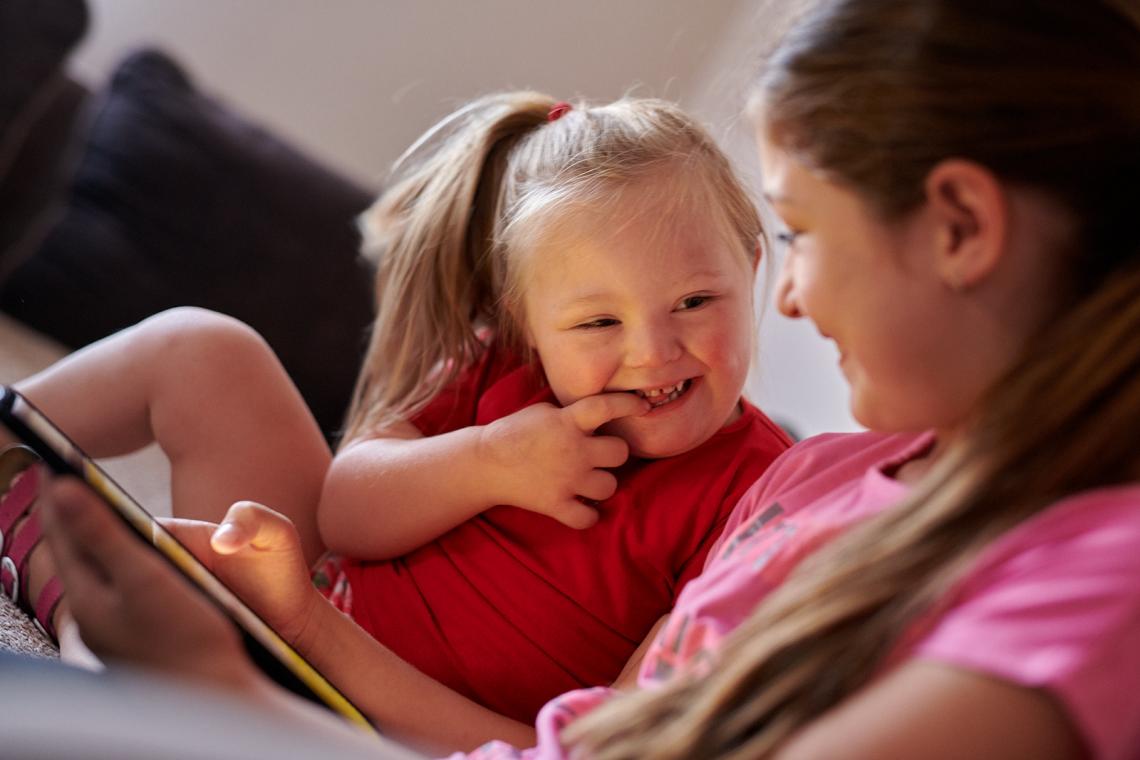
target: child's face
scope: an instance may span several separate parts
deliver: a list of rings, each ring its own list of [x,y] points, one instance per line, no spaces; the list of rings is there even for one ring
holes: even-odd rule
[[[851,411],[858,421],[869,428],[890,431],[953,427],[967,413],[978,395],[978,379],[970,375],[976,336],[965,335],[951,300],[954,296],[936,271],[932,227],[923,208],[900,223],[889,225],[879,220],[857,194],[810,171],[761,134],[760,149],[765,195],[794,238],[786,251],[775,294],[781,313],[791,318],[806,317],[838,348],[841,368],[851,388]]]
[[[634,455],[649,458],[672,456],[695,448],[739,415],[739,401],[753,352],[753,266],[718,235],[713,225],[697,215],[684,219],[647,212],[606,225],[611,228],[600,232],[595,225],[557,235],[537,246],[527,261],[523,302],[530,342],[541,359],[550,386],[562,405],[602,392],[638,392],[655,406],[645,416],[621,418],[603,426],[604,432],[620,436],[628,442]]]

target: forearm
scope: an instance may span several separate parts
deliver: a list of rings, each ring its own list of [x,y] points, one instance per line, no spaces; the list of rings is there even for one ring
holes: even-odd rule
[[[517,747],[531,747],[535,742],[535,729],[478,705],[418,671],[377,642],[349,619],[325,603],[320,603],[293,645],[374,721],[384,734],[428,753],[444,753],[458,750],[469,751],[493,739],[503,740]]]
[[[324,545],[334,551],[360,559],[385,559],[405,554],[502,501],[494,476],[480,454],[480,427],[468,427],[444,435],[416,438],[376,438],[353,443],[336,456],[327,475],[317,515]]]

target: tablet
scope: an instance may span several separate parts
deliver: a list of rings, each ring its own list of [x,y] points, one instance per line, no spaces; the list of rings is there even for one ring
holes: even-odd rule
[[[51,473],[80,477],[130,526],[138,537],[157,551],[194,584],[236,624],[251,658],[268,676],[288,690],[327,707],[361,729],[376,734],[380,733],[351,702],[237,596],[149,513],[118,485],[41,412],[15,390],[5,386],[0,401],[0,451],[11,444],[21,444],[36,454]]]

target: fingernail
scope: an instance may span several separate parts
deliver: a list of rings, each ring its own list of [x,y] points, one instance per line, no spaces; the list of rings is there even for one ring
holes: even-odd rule
[[[239,528],[236,524],[228,522],[223,522],[215,531],[211,537],[211,545],[217,550],[233,550],[241,547],[241,537]]]

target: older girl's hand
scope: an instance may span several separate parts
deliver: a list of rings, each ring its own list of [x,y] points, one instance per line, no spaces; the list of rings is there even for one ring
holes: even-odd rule
[[[264,681],[246,656],[238,632],[222,613],[158,554],[144,545],[87,486],[72,478],[53,479],[45,489],[42,517],[46,536],[73,615],[89,648],[106,661],[122,661],[241,690],[254,690]]]
[[[314,606],[323,602],[312,584],[297,531],[286,517],[260,504],[243,500],[232,505],[220,524],[180,519],[163,519],[163,524],[222,581],[289,642],[296,641],[313,614]]]

